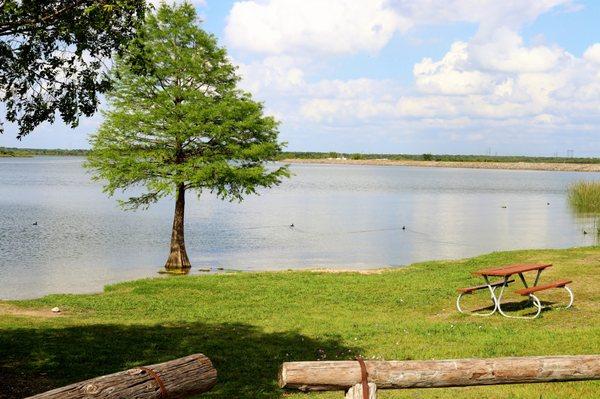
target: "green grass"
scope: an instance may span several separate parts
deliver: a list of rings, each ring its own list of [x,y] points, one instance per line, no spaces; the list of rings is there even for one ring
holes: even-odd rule
[[[198,352],[206,354],[214,361],[219,373],[219,384],[205,397],[220,398],[305,398],[305,394],[281,392],[275,384],[280,363],[287,360],[352,359],[357,354],[376,359],[429,359],[598,353],[600,341],[599,285],[600,246],[576,249],[502,252],[465,260],[419,263],[403,269],[385,271],[380,274],[292,272],[266,273],[247,273],[146,279],[109,286],[99,295],[53,295],[29,301],[0,302],[0,397],[16,397],[139,365],[160,362]],[[576,297],[574,309],[545,311],[541,318],[531,321],[506,319],[501,317],[477,318],[458,314],[454,308],[455,288],[481,282],[469,273],[479,268],[515,262],[552,262],[555,266],[543,274],[542,281],[570,276]],[[396,391],[383,391],[381,398],[598,398],[599,382],[549,384]],[[307,395],[311,398],[343,398],[342,392]],[[65,311],[61,317],[44,317],[54,305]],[[548,301],[564,299],[563,292],[557,291],[541,297]],[[477,298],[482,305],[489,299],[483,294]],[[521,297],[508,298],[519,302]]]
[[[600,214],[600,181],[581,181],[572,185],[569,190],[569,201],[574,210],[579,213],[588,214]]]

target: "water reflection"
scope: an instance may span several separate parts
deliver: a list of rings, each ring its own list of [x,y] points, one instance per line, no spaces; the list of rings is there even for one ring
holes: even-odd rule
[[[186,240],[194,274],[199,268],[253,270],[319,267],[350,268],[392,266],[433,259],[465,257],[496,250],[591,245],[598,242],[597,234],[583,234],[583,230],[597,232],[598,218],[572,214],[566,199],[566,189],[575,180],[595,178],[595,173],[585,173],[412,168],[404,167],[293,165],[294,178],[261,196],[249,198],[241,204],[224,203],[210,196],[199,199],[188,197]],[[155,276],[168,255],[173,206],[170,200],[162,201],[147,211],[125,212],[120,210],[113,199],[106,198],[98,184],[91,182],[81,166],[81,158],[41,158],[29,159],[0,159],[0,298],[32,297],[51,292],[76,292],[98,290],[107,283],[145,276]]]
[[[600,214],[589,214],[591,213],[582,214],[574,212],[574,216],[580,228],[583,235],[588,236],[592,239],[594,244],[600,245]]]

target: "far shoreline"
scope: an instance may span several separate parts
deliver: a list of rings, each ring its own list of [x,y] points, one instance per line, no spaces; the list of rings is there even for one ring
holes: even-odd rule
[[[316,164],[339,165],[392,166],[421,167],[444,168],[492,169],[501,170],[518,170],[551,171],[586,172],[600,172],[600,164],[580,163],[560,163],[538,162],[486,162],[464,161],[441,161],[407,160],[375,159],[355,159],[333,158],[314,159],[294,158],[282,159],[281,163],[298,164]]]
[[[366,166],[394,166],[440,168],[467,169],[519,170],[542,171],[579,172],[600,172],[600,163],[554,162],[524,161],[478,161],[456,160],[455,161],[403,159],[375,158],[354,159],[350,158],[291,158],[282,158],[276,162],[291,164],[351,165]],[[0,153],[0,159],[30,158],[42,156],[73,157],[82,157],[86,155],[85,150],[34,150],[46,152],[42,153],[19,151],[11,153]]]

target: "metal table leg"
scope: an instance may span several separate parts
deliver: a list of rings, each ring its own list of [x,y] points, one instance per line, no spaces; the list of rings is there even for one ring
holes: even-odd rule
[[[492,287],[488,285],[488,287],[491,291],[491,298],[494,306],[492,311],[487,313],[466,312],[462,309],[460,305],[460,301],[464,294],[465,293],[460,293],[456,301],[456,305],[457,309],[460,313],[478,316],[482,316],[485,317],[490,316],[495,313],[497,309],[497,305],[495,297],[495,291],[496,287]]]
[[[505,284],[503,284],[502,288],[497,298],[497,308],[499,313],[503,316],[508,318],[525,319],[533,319],[539,316],[541,312],[542,308],[541,304],[538,298],[534,295],[530,293],[529,297],[532,302],[537,309],[537,312],[532,316],[514,316],[506,314],[501,308],[501,300],[504,290],[505,286],[507,285],[506,282],[510,276],[505,276]],[[526,288],[528,288],[525,280],[521,272],[518,274]]]

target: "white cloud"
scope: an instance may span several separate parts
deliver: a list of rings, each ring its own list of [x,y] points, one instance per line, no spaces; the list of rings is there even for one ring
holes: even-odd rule
[[[597,64],[600,64],[600,43],[596,43],[588,47],[584,53],[584,59]]]
[[[456,42],[452,46],[449,52],[439,61],[435,62],[428,58],[423,59],[421,62],[416,64],[413,69],[417,88],[424,92],[462,95],[480,93],[488,91],[492,88],[494,82],[492,77],[477,70],[469,69],[468,44],[464,42]]]
[[[378,124],[383,121],[407,123],[413,128],[455,129],[459,126],[478,126],[497,127],[520,126],[525,131],[538,127],[590,129],[594,122],[600,121],[600,63],[596,63],[594,45],[579,59],[560,48],[541,46],[527,47],[520,37],[503,43],[501,34],[500,44],[489,42],[489,47],[500,46],[505,50],[505,64],[499,61],[483,66],[477,43],[455,42],[440,60],[425,59],[414,65],[415,89],[403,87],[389,80],[363,79],[339,80],[325,80],[309,83],[304,79],[296,86],[283,83],[270,84],[266,95],[275,97],[279,93],[286,92],[287,111],[295,115],[293,119],[300,121],[305,120],[326,125]],[[516,59],[520,59],[521,53],[528,54],[520,69],[510,55],[517,54]],[[547,53],[553,54],[551,62],[544,58]],[[529,60],[538,57],[545,60]]]
[[[337,54],[379,50],[388,43],[395,31],[403,31],[409,28],[411,24],[409,20],[397,14],[388,4],[387,0],[372,0],[363,2],[354,0],[283,0],[257,1],[253,0],[236,2],[230,12],[225,30],[227,41],[235,47],[255,52],[276,54],[302,51],[307,52],[315,51]]]
[[[332,54],[353,53],[364,51],[371,52],[379,50],[387,44],[396,32],[403,33],[414,27],[459,22],[469,22],[478,23],[480,27],[480,36],[484,37],[501,26],[515,29],[545,13],[560,6],[573,7],[573,0],[420,0],[278,0],[247,0],[236,2],[230,11],[225,31],[227,41],[231,46],[251,52],[274,54],[288,54],[300,51]]]
[[[376,132],[394,131],[406,134],[422,131],[446,132],[448,137],[461,137],[465,142],[489,139],[502,132],[508,137],[548,132],[594,131],[600,122],[600,43],[592,44],[582,56],[576,56],[557,46],[544,44],[543,38],[537,37],[527,44],[519,34],[519,27],[536,19],[541,14],[562,6],[566,9],[577,6],[570,1],[556,0],[525,1],[425,0],[418,2],[399,0],[365,2],[336,0],[328,1],[254,0],[236,3],[229,16],[227,38],[237,49],[264,54],[251,62],[241,63],[240,69],[245,87],[267,102],[274,112],[283,118],[287,126],[305,131],[308,123],[320,131]],[[321,54],[339,54],[378,50],[388,42],[396,31],[405,31],[413,26],[447,23],[449,21],[468,21],[478,23],[478,32],[469,41],[454,41],[443,56],[436,58],[426,57],[413,66],[414,85],[401,85],[394,80],[366,78],[342,79],[318,79],[326,60]],[[381,30],[364,29],[374,24],[383,26]]]
[[[558,62],[560,57],[567,56],[560,48],[552,48],[541,45],[530,47],[523,46],[523,40],[516,32],[504,27],[502,27],[493,32],[485,41],[477,40],[473,41],[470,46],[470,57],[472,62],[477,64],[484,69],[495,71],[512,72],[542,72],[552,69]]]
[[[287,56],[271,56],[258,61],[248,63],[232,61],[238,66],[238,73],[244,78],[242,82],[242,87],[251,92],[258,92],[268,90],[286,91],[304,86],[306,82],[304,80],[304,73],[301,67],[304,63],[301,59]]]
[[[351,99],[329,98],[319,98],[309,100],[302,105],[300,111],[302,116],[314,122],[323,122],[321,121],[336,123],[353,123],[357,121],[364,121],[379,118],[393,116],[395,111],[393,103],[371,99]]]
[[[572,0],[474,0],[423,0],[419,1],[407,0],[395,0],[396,8],[400,14],[409,16],[419,25],[444,24],[451,22],[467,22],[478,23],[481,35],[496,29],[501,26],[516,28],[535,20],[538,16],[558,7],[569,8],[574,4]]]
[[[326,79],[310,82],[305,79],[305,74],[302,68],[306,66],[308,61],[304,59],[285,56],[270,56],[262,60],[249,63],[233,62],[238,65],[238,70],[242,78],[241,87],[257,95],[261,100],[270,99],[267,103],[271,105],[277,104],[278,108],[271,110],[271,114],[278,114],[280,120],[291,121],[301,121],[304,117],[314,121],[325,120],[339,120],[339,116],[348,112],[356,118],[367,119],[379,115],[383,112],[393,113],[394,106],[400,87],[393,81],[362,78],[345,80],[336,79],[330,80]]]

